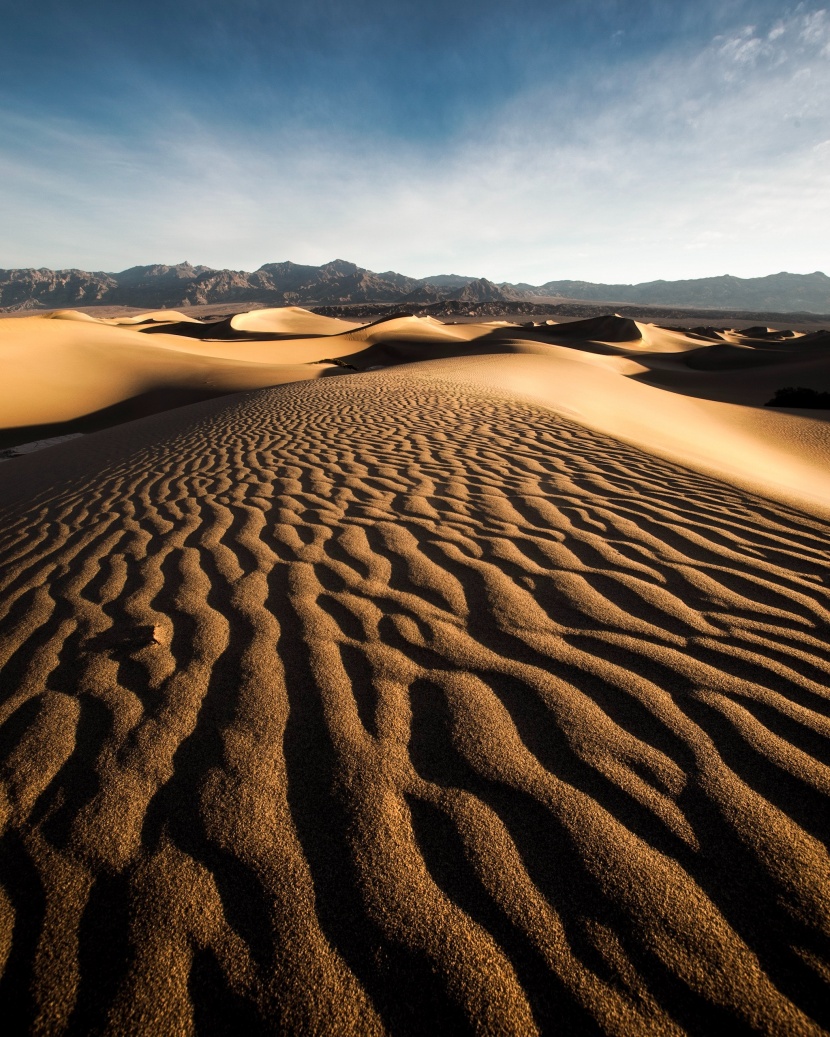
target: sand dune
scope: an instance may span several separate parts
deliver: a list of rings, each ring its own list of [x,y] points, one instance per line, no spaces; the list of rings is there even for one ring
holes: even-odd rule
[[[169,323],[173,322],[199,324],[198,319],[174,310],[155,310],[131,316],[122,316],[110,319],[106,322],[126,326],[153,323]]]
[[[318,315],[299,307],[284,307],[257,310],[233,315],[229,320],[230,326],[234,330],[260,333],[289,334],[294,336],[325,335],[337,334],[352,330],[355,326],[352,322]]]
[[[774,447],[818,477],[828,422],[682,394],[642,380],[660,374],[682,381],[684,348],[649,325],[638,339],[601,339],[486,325],[436,327],[405,318],[326,337],[327,355],[365,366],[385,355],[387,369],[317,378],[178,407],[0,465],[0,1004],[35,1033],[178,1034],[820,1034],[830,1030],[830,862],[827,855],[830,748],[828,534],[822,486],[786,488],[787,471],[770,472]],[[189,344],[192,349],[240,349],[236,361],[183,351],[184,337],[33,317],[27,331],[0,344],[35,381],[34,350],[55,370],[49,406],[81,357],[88,382],[111,361],[119,373],[85,390],[92,404],[144,363],[158,380],[194,370],[266,371],[251,354],[321,359],[319,339]],[[800,420],[813,432],[787,439]]]
[[[103,322],[78,319],[60,314],[67,319],[37,317],[0,320],[0,361],[4,369],[0,385],[0,443],[7,445],[36,438],[31,430],[55,426],[54,435],[64,430],[64,424],[114,407],[113,421],[142,414],[141,400],[147,400],[147,412],[229,392],[319,376],[323,369],[300,363],[251,363],[243,358],[215,357],[199,352],[187,353],[164,346],[162,336],[149,337],[131,327],[115,327]],[[117,406],[138,399],[138,407],[122,415]]]
[[[644,360],[590,354],[551,346],[544,354],[497,356],[412,365],[408,370],[445,377],[455,374],[480,384],[505,387],[586,425],[674,461],[755,492],[777,499],[815,515],[830,519],[830,422],[809,411],[802,415],[699,398],[690,398],[679,392],[667,392],[639,379],[650,374]],[[745,372],[740,389],[745,394],[749,385]]]
[[[102,323],[98,319],[93,316],[81,311],[70,309],[65,310],[56,310],[47,315],[49,319],[91,323]],[[126,323],[129,318],[124,320]]]

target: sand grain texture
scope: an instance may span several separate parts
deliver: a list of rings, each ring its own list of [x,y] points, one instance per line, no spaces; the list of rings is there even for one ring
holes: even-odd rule
[[[193,405],[14,461],[2,469],[0,694],[3,832],[0,850],[0,1004],[38,1034],[422,1034],[825,1033],[829,1023],[827,819],[830,761],[827,645],[829,540],[827,523],[648,454],[511,393],[440,368],[420,377],[409,368],[302,382]]]
[[[285,307],[204,324],[167,310],[104,321],[73,311],[0,323],[0,351],[10,371],[0,391],[4,437],[64,434],[241,388],[296,383],[176,409],[7,462],[0,473],[0,749],[3,825],[0,877],[0,1000],[36,1033],[601,1033],[822,1032],[827,1023],[828,559],[830,425],[819,412],[794,414],[760,407],[784,378],[830,385],[825,337],[757,329],[681,332],[611,316],[563,325],[448,324],[401,316],[360,327]]]

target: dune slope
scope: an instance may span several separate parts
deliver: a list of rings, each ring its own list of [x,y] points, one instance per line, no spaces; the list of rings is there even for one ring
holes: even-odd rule
[[[169,336],[147,337],[132,326],[119,327],[70,311],[55,318],[39,317],[0,320],[0,364],[4,373],[0,384],[0,444],[9,445],[44,436],[87,430],[75,428],[80,419],[103,418],[99,427],[224,393],[320,376],[323,369],[306,363],[303,356],[298,363],[284,363],[278,358],[256,363],[237,356],[225,358],[167,348],[164,340],[182,341]]]
[[[0,1000],[39,1033],[536,1034],[727,1033],[814,1034],[828,1026],[830,707],[827,689],[828,525],[630,447],[493,387],[387,371],[287,385],[195,405],[67,444],[0,470],[2,842],[0,849]]]

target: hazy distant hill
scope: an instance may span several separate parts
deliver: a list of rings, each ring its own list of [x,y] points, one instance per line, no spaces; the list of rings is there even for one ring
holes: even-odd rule
[[[830,309],[830,277],[821,272],[801,275],[783,272],[762,277],[745,279],[727,275],[689,280],[669,281],[661,280],[631,285],[621,284],[601,284],[569,280],[550,281],[535,289],[522,285],[523,289],[543,295],[572,299],[630,302],[643,304],[685,306],[704,308],[798,311],[825,313]]]
[[[742,279],[728,275],[701,279],[612,285],[570,280],[549,281],[542,285],[494,283],[486,279],[450,274],[417,279],[392,271],[374,272],[341,259],[320,266],[304,265],[290,262],[268,263],[253,272],[216,269],[188,264],[136,266],[117,273],[38,269],[0,270],[0,307],[7,309],[44,309],[101,304],[154,308],[245,301],[274,305],[326,305],[376,303],[426,304],[449,301],[477,303],[543,298],[743,310],[830,312],[830,278],[820,272],[803,275],[784,272],[759,278]]]
[[[431,275],[422,279],[422,283],[429,284],[443,288],[450,287],[462,287],[476,279],[474,276],[467,276],[452,274],[441,274],[437,275]]]
[[[455,275],[446,275],[441,281],[427,279],[401,300],[405,304],[428,304],[436,302],[455,301],[472,303],[517,301],[528,297],[524,292],[517,292],[508,285],[498,285],[484,278],[471,279],[454,283],[449,282]]]

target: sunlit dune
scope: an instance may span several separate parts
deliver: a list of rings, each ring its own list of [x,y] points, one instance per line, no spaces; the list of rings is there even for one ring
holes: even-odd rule
[[[230,318],[230,326],[235,330],[261,333],[290,334],[295,336],[318,335],[329,335],[351,330],[355,325],[351,322],[319,315],[298,307],[286,307],[282,308],[261,309],[235,315]]]
[[[807,411],[797,414],[686,396],[654,387],[639,379],[649,374],[648,368],[634,360],[551,347],[546,355],[503,356],[418,365],[422,373],[442,377],[457,376],[477,383],[503,387],[545,405],[581,423],[689,467],[722,478],[755,492],[781,499],[810,512],[830,518],[830,422]],[[830,363],[824,369],[830,375]],[[746,391],[746,379],[740,388]]]
[[[0,320],[0,360],[3,366],[3,377],[0,381],[0,421],[6,434],[21,430],[18,439],[25,438],[27,427],[69,422],[151,392],[164,391],[168,407],[212,395],[318,376],[322,368],[308,366],[305,356],[292,365],[277,357],[271,362],[252,363],[244,357],[215,357],[199,351],[180,351],[165,345],[165,336],[146,336],[133,326],[123,327],[83,319],[83,313],[58,320],[40,317]]]
[[[356,371],[465,358],[462,377],[487,378],[532,396],[558,412],[671,459],[822,514],[830,504],[830,427],[819,412],[785,413],[759,409],[780,386],[805,381],[830,388],[830,354],[822,344],[801,346],[798,340],[767,341],[725,330],[704,343],[700,336],[614,316],[524,328],[504,322],[444,324],[434,319],[398,315],[361,326],[294,307],[250,311],[207,324],[168,310],[100,321],[76,311],[0,321],[0,355],[7,373],[0,387],[0,413],[7,433],[19,428],[21,442],[28,426],[60,425],[139,398],[145,407],[125,418],[223,393],[316,377],[331,370],[320,362],[336,360]],[[168,334],[162,321],[177,322],[178,334]],[[501,358],[473,364],[472,357]],[[749,329],[765,337],[768,329]]]
[[[120,325],[137,325],[151,323],[163,323],[182,322],[199,323],[198,319],[175,310],[155,310],[131,316],[125,316],[109,319],[105,322]]]
[[[57,310],[47,315],[50,319],[82,322],[91,323],[101,323],[98,319],[93,316],[81,311],[70,309]]]
[[[444,323],[405,315],[359,326],[292,307],[201,322],[169,310],[101,321],[71,311],[0,321],[0,412],[7,443],[32,443],[0,465],[0,984],[25,1032],[45,1034],[562,1035],[715,1034],[819,1035],[830,1028],[828,797],[830,793],[830,411],[764,407],[778,387],[830,388],[830,354],[818,338],[663,328],[614,316],[566,324]]]

